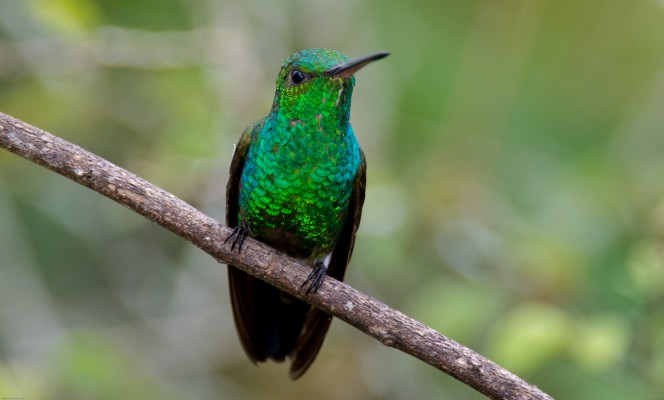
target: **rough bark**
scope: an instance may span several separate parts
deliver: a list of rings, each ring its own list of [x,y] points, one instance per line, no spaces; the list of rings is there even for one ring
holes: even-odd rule
[[[121,204],[187,240],[207,253],[221,263],[231,264],[309,303],[346,322],[390,347],[394,347],[435,367],[470,386],[492,399],[552,399],[547,394],[491,361],[419,322],[344,283],[327,277],[316,293],[307,296],[300,287],[308,275],[308,268],[289,257],[249,237],[239,253],[223,243],[231,230],[168,192],[80,147],[0,112],[0,147],[47,168],[97,192]]]

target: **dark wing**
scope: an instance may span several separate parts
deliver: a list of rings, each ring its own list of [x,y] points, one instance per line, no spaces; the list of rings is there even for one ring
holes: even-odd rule
[[[328,275],[342,281],[353,250],[356,233],[359,226],[365,196],[366,178],[366,161],[363,153],[360,149],[361,162],[353,186],[349,208],[349,214],[336,247],[332,254],[331,260],[327,271]],[[293,361],[291,365],[289,376],[294,380],[303,375],[313,362],[320,349],[332,319],[328,314],[313,307],[307,316],[301,335],[295,348],[291,354]]]
[[[249,275],[229,264],[228,271],[230,294],[236,328],[244,350],[252,362],[265,361],[267,355],[265,349],[259,349],[258,344],[264,342],[255,338],[255,333],[261,331],[254,325],[258,322],[252,317],[254,306],[252,296],[248,295],[254,291],[257,280]],[[240,181],[246,158],[252,140],[260,131],[263,125],[262,119],[245,130],[235,148],[231,164],[229,179],[227,185],[226,208],[226,222],[229,227],[236,227],[238,223]]]
[[[245,163],[247,154],[253,137],[257,136],[263,125],[265,119],[261,119],[246,129],[245,130],[234,149],[226,191],[226,221],[228,226],[233,227],[237,226],[238,220],[239,204],[238,206],[240,180]]]

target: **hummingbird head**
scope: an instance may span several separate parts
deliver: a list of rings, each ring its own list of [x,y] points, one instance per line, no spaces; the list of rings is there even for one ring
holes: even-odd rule
[[[353,87],[355,82],[354,73],[369,63],[386,57],[389,53],[385,52],[376,53],[368,56],[350,60],[344,55],[335,51],[327,49],[311,49],[298,52],[289,57],[284,63],[277,79],[277,87],[273,107],[287,113],[294,119],[304,120],[316,116],[331,117],[338,116],[348,120],[350,111],[350,103]]]

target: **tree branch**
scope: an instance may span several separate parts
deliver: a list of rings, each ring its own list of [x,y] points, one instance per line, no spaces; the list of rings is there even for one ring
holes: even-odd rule
[[[277,287],[350,324],[388,346],[396,348],[437,368],[493,399],[552,399],[550,396],[489,360],[417,321],[358,291],[327,276],[317,293],[306,296],[300,287],[308,275],[309,269],[295,260],[249,237],[244,244],[242,254],[232,250],[222,243],[231,230],[197,210],[182,200],[137,176],[63,139],[4,114],[0,112],[0,147],[47,168],[97,192],[121,204],[189,241],[222,263],[231,264]]]

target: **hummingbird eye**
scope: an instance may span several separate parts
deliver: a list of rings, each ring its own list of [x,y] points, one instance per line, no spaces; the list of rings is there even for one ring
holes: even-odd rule
[[[306,80],[307,76],[301,71],[298,69],[294,69],[290,74],[290,82],[294,85],[298,85],[302,83]]]

